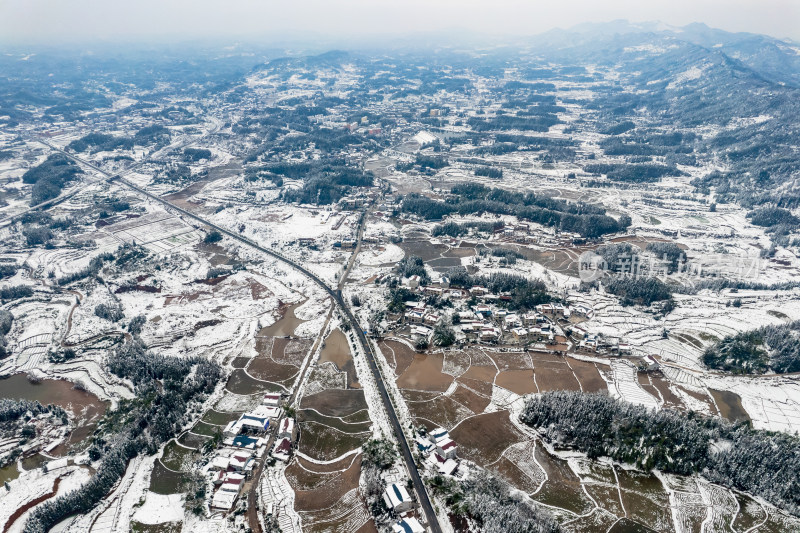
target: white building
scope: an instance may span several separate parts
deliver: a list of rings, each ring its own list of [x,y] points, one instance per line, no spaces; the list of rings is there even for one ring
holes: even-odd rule
[[[392,525],[392,533],[424,533],[426,530],[415,517],[407,517],[409,518],[404,518],[397,523]]]
[[[405,487],[397,483],[393,483],[385,488],[383,495],[384,502],[387,507],[397,513],[402,513],[411,510],[413,507],[413,502]]]
[[[436,450],[439,455],[446,459],[454,459],[457,454],[457,444],[448,437],[444,439],[437,441],[436,446]]]

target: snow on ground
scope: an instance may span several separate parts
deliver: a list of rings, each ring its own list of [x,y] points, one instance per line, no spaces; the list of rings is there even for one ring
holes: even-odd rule
[[[82,467],[72,466],[67,468],[55,469],[45,473],[39,468],[22,472],[18,478],[9,482],[9,490],[0,490],[0,523],[6,524],[13,513],[25,504],[51,492],[57,478],[63,478],[59,483],[58,496],[76,488],[87,481],[89,477],[88,471]],[[16,520],[8,531],[18,533],[22,531],[26,519],[30,512],[30,510]]]
[[[121,325],[96,315],[95,311],[98,305],[116,306],[117,300],[105,285],[98,285],[90,293],[86,294],[80,305],[76,307],[72,313],[72,319],[71,328],[65,338],[65,342],[73,345],[78,344],[103,333],[121,330]]]
[[[755,428],[776,431],[784,431],[790,433],[800,433],[800,381],[796,376],[788,377],[759,377],[753,378],[715,375],[704,378],[705,385],[716,390],[733,392],[741,397],[743,407],[750,417]]]
[[[613,380],[608,382],[609,394],[613,397],[622,399],[627,402],[644,406],[648,408],[657,409],[661,406],[659,400],[647,392],[638,384],[636,367],[627,360],[612,360],[610,366]]]
[[[159,524],[167,522],[175,522],[182,521],[184,516],[184,496],[181,494],[174,494],[166,495],[158,494],[148,490],[146,493],[144,502],[136,511],[133,515],[131,520],[145,524]]]
[[[70,296],[59,298],[50,296],[46,301],[24,301],[13,306],[9,309],[16,318],[9,336],[8,351],[15,356],[4,361],[1,367],[5,368],[12,364],[15,370],[24,371],[44,368],[47,364],[47,353],[52,343],[59,340],[71,305]]]
[[[400,261],[405,255],[404,251],[397,245],[389,243],[379,247],[366,250],[362,250],[358,257],[358,262],[363,265],[375,267],[385,265],[393,265]]]
[[[294,504],[295,494],[285,475],[286,464],[279,462],[274,466],[266,468],[263,473],[257,490],[261,504],[260,508],[278,517],[279,524],[282,532],[289,533],[302,533],[301,517],[294,510]]]

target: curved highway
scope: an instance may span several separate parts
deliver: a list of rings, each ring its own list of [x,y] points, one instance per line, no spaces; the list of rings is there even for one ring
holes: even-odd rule
[[[248,238],[220,226],[145,190],[117,174],[112,174],[65,151],[48,144],[52,148],[106,176],[109,182],[116,182],[168,207],[227,236],[285,263],[303,273],[327,292],[340,308],[350,326],[355,332],[365,354],[396,437],[401,446],[401,451],[421,506],[425,514],[428,526],[433,533],[443,533],[426,489],[421,479],[404,432],[397,416],[377,365],[374,352],[360,325],[346,304],[339,289],[333,289],[313,273],[302,266],[274,251],[260,245]],[[367,218],[363,216],[362,223]]]

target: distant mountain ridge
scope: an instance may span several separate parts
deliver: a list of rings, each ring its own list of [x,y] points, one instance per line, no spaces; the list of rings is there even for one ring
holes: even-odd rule
[[[589,47],[598,52],[607,52],[616,48],[623,50],[628,47],[645,44],[667,47],[671,45],[683,43],[691,44],[719,52],[740,62],[770,81],[800,87],[800,43],[759,34],[743,32],[733,32],[712,28],[702,23],[693,23],[680,28],[660,22],[631,23],[625,20],[616,20],[605,23],[584,23],[568,29],[555,29],[534,37],[529,41],[533,46],[545,50],[573,51],[578,52],[583,48]]]

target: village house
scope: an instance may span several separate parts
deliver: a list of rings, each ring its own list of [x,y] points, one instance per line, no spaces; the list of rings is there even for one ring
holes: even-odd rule
[[[438,427],[428,433],[428,437],[437,447],[439,443],[449,439],[449,432],[445,429],[441,427]]]
[[[245,475],[238,473],[227,473],[219,489],[220,491],[233,492],[238,494],[245,479]]]
[[[247,449],[255,450],[257,448],[263,445],[265,441],[263,438],[259,437],[258,438],[245,435],[238,435],[231,440],[225,440],[224,444],[231,446]]]
[[[295,422],[293,418],[287,417],[280,421],[280,424],[278,430],[277,438],[287,438],[291,441],[293,441],[295,437],[294,433],[295,429]]]
[[[436,296],[441,296],[443,292],[443,289],[439,287],[431,286],[427,286],[423,288],[423,293],[427,295]]]
[[[497,342],[501,336],[501,332],[498,328],[491,326],[486,327],[481,327],[479,334],[479,339],[483,342]]]
[[[268,419],[271,421],[276,420],[280,417],[281,413],[281,407],[274,405],[267,405],[261,404],[248,413],[251,415],[257,417]]]
[[[469,289],[470,294],[477,297],[482,296],[489,294],[490,290],[486,288],[481,286],[473,286],[473,287]]]
[[[522,326],[522,321],[518,315],[514,313],[508,314],[503,318],[503,323],[504,329],[509,329]]]
[[[478,305],[473,308],[476,314],[480,315],[484,317],[488,317],[492,315],[492,311],[490,307],[486,305]]]
[[[271,455],[273,457],[284,462],[288,462],[291,457],[291,440],[285,437],[277,441]]]
[[[228,460],[228,470],[240,472],[244,471],[248,463],[252,458],[252,454],[246,452],[240,451],[236,451]]]
[[[280,405],[281,395],[276,393],[269,393],[264,395],[264,397],[262,401],[262,405],[278,407]]]
[[[419,451],[424,454],[434,449],[434,444],[427,438],[418,435],[415,439],[415,442]]]
[[[462,299],[464,296],[464,292],[458,289],[450,289],[445,293],[445,297],[449,299]]]
[[[588,307],[581,305],[575,305],[570,308],[573,314],[577,316],[589,318],[594,315],[594,310]]]
[[[444,439],[440,440],[436,443],[436,449],[438,454],[446,459],[454,459],[457,454],[457,444],[448,437]]]
[[[599,347],[599,341],[597,335],[588,335],[581,341],[580,346],[588,350],[596,352]]]
[[[421,337],[427,339],[434,331],[422,325],[416,325],[411,327],[411,331],[410,332],[412,336]]]
[[[518,327],[511,330],[512,335],[515,341],[522,342],[526,340],[528,335],[528,331],[526,328]]]
[[[523,325],[528,326],[532,326],[536,325],[541,322],[545,322],[544,317],[536,313],[532,312],[527,312],[522,317]]]
[[[392,533],[424,533],[426,530],[415,517],[407,517],[392,525]]]
[[[428,313],[424,315],[423,320],[424,324],[431,326],[436,326],[441,320],[441,316],[435,313]]]
[[[215,456],[209,464],[208,469],[211,471],[227,471],[229,465],[230,459],[228,456],[219,455]]]
[[[213,510],[228,512],[232,509],[238,497],[238,492],[234,492],[217,490],[214,494],[210,503],[210,508]]]
[[[244,474],[233,472],[221,472],[214,478],[214,484],[219,486],[211,500],[210,505],[212,509],[220,510],[226,512],[231,510],[235,502],[238,498],[245,478]]]
[[[227,438],[231,438],[241,434],[265,434],[270,424],[269,418],[256,416],[246,413],[240,416],[236,421],[232,421],[227,424],[223,431],[223,436]]]
[[[560,317],[564,317],[566,311],[566,316],[569,316],[569,313],[564,305],[559,303],[552,303],[548,304],[540,304],[536,306],[536,311],[542,314],[547,316],[551,316],[555,318]]]
[[[412,324],[418,324],[423,322],[425,317],[425,312],[417,309],[412,309],[407,311],[404,316],[406,321]]]
[[[578,339],[585,339],[589,334],[587,329],[586,328],[579,325],[574,325],[576,326],[572,326],[573,337],[574,336]]]
[[[438,472],[443,475],[449,476],[453,476],[459,465],[458,461],[452,458],[449,458],[439,465]]]
[[[482,322],[474,320],[469,320],[467,321],[463,321],[459,324],[459,328],[463,333],[469,337],[475,337],[483,326],[484,325]]]
[[[402,284],[407,287],[411,289],[417,289],[420,285],[420,281],[421,279],[419,275],[414,275],[404,279]]]
[[[413,501],[404,486],[398,483],[393,483],[386,487],[383,493],[383,498],[384,502],[388,508],[398,514],[406,512],[413,508]]]

